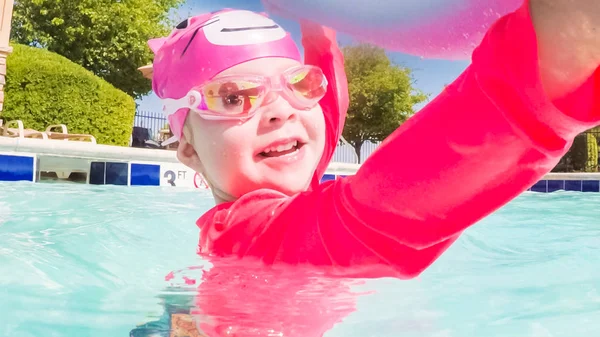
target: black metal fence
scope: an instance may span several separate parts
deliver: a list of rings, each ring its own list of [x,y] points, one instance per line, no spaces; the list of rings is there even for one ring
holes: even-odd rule
[[[563,157],[558,164],[552,171],[555,172],[598,172],[599,164],[600,129],[596,128],[587,131],[577,136],[568,152]]]
[[[162,113],[158,112],[148,111],[136,111],[134,122],[134,127],[139,127],[147,129],[151,138],[156,141],[159,140],[160,130],[167,128],[167,120]]]

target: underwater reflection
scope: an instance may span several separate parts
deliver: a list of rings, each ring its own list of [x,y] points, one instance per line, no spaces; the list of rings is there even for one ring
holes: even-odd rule
[[[257,261],[245,259],[219,258],[211,258],[211,265],[197,266],[170,273],[166,276],[169,286],[160,297],[165,309],[163,316],[157,321],[147,323],[131,331],[130,337],[194,337],[207,336],[211,337],[224,336],[246,337],[255,336],[322,336],[356,309],[356,298],[362,294],[352,288],[363,283],[357,280],[333,278],[326,275],[326,271],[310,266],[287,265],[267,266]]]

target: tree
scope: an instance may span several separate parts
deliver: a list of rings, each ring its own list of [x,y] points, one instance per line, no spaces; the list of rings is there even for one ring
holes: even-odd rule
[[[427,95],[413,88],[413,82],[410,69],[393,64],[387,56],[384,49],[366,44],[361,44],[353,46],[342,47],[345,59],[345,68],[349,83],[350,104],[343,134],[344,139],[354,148],[359,164],[361,160],[360,150],[366,141],[382,141],[401,125],[404,121],[414,113],[414,105],[427,100]]]
[[[173,25],[168,18],[169,11],[180,6],[184,0],[15,0],[12,27],[12,37],[14,42],[47,49],[61,55],[82,66],[137,99],[151,91],[151,83],[136,69],[151,62],[154,56],[146,44],[148,39],[167,35]]]

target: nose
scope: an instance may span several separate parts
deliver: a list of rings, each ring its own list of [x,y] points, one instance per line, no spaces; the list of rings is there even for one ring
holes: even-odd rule
[[[261,119],[261,123],[265,126],[271,126],[284,123],[287,121],[294,120],[297,118],[298,110],[293,107],[288,101],[276,93],[270,93],[268,97],[266,97],[264,102],[261,108],[262,112]]]

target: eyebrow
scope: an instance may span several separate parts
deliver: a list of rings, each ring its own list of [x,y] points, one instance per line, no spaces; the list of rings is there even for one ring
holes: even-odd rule
[[[235,32],[253,30],[272,29],[276,29],[280,27],[277,25],[273,25],[271,26],[258,26],[250,27],[230,28],[224,28],[220,31],[223,32]]]

